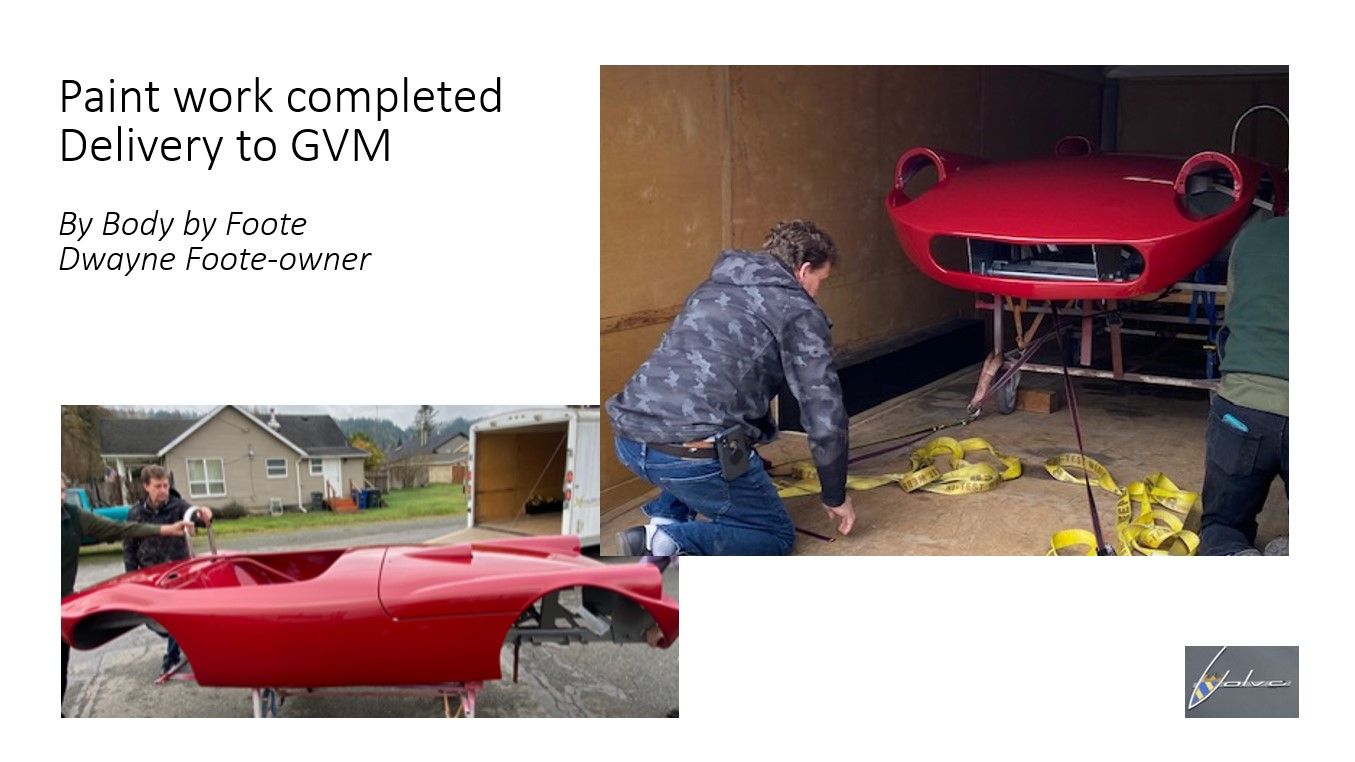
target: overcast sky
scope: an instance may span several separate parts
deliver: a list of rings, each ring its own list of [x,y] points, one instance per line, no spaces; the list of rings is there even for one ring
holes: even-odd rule
[[[403,428],[412,424],[419,405],[329,405],[307,406],[285,405],[242,405],[247,408],[275,408],[278,413],[289,414],[328,414],[337,419],[363,417],[388,419]],[[438,414],[436,420],[440,423],[449,422],[459,417],[472,421],[499,413],[529,406],[488,406],[434,405]],[[215,408],[211,405],[171,405],[151,406],[158,409],[189,410],[205,413]],[[146,410],[149,406],[109,406],[123,410]]]

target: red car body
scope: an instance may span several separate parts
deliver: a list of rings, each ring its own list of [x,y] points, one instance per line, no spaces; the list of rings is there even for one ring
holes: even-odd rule
[[[1241,156],[1207,151],[1185,160],[1139,155],[1096,153],[1085,138],[1062,139],[1051,158],[997,163],[919,146],[904,153],[897,162],[894,187],[885,204],[896,234],[908,257],[929,277],[959,289],[1035,299],[1122,299],[1163,291],[1192,272],[1226,245],[1252,210],[1254,199],[1270,197],[1275,214],[1284,214],[1286,174]],[[1226,208],[1201,211],[1186,200],[1202,186],[1224,196]],[[929,166],[935,168],[936,183],[913,199],[903,190],[909,179]],[[969,262],[954,257],[939,263],[937,244],[943,237],[965,242]],[[1043,269],[1027,266],[1041,253],[1061,261]]]
[[[201,686],[292,687],[422,685],[499,679],[500,652],[510,631],[534,602],[555,591],[582,586],[637,604],[662,629],[664,648],[678,638],[678,604],[663,595],[660,571],[644,564],[606,565],[581,555],[577,537],[542,537],[439,546],[400,546],[205,556],[125,574],[62,599],[62,639],[75,648],[94,648],[151,619],[177,639],[191,663],[194,678]]]

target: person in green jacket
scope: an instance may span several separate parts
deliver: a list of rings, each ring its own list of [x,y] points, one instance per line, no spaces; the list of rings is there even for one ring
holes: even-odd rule
[[[1206,435],[1207,462],[1202,492],[1201,555],[1261,555],[1254,545],[1258,528],[1257,520],[1275,476],[1281,477],[1288,492],[1288,217],[1278,217],[1246,227],[1235,243],[1229,263],[1229,296],[1224,331],[1219,344],[1221,379],[1219,390],[1212,400]]]
[[[108,519],[65,502],[65,490],[70,484],[64,474],[61,479],[61,512],[62,516],[61,539],[61,581],[63,598],[73,593],[78,569],[79,553],[83,536],[89,536],[103,542],[132,538],[182,536],[185,530],[193,526],[192,522],[186,521],[163,525],[119,522]],[[66,691],[70,646],[62,640],[62,702]]]

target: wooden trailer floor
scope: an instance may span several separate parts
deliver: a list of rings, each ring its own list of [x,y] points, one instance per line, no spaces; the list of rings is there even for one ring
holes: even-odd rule
[[[516,520],[509,519],[501,521],[484,522],[472,528],[461,529],[428,541],[429,544],[451,544],[492,539],[507,539],[512,537],[557,535],[560,533],[561,515],[559,511],[536,515],[521,514]]]
[[[545,535],[559,535],[562,518],[560,511],[533,515],[523,513],[514,519],[484,522],[482,526],[487,529],[503,532],[534,536]]]
[[[1039,555],[1048,550],[1051,534],[1064,528],[1091,528],[1084,487],[1055,481],[1042,467],[1048,457],[1078,450],[1067,407],[1050,414],[1017,411],[1007,416],[989,411],[968,426],[941,432],[954,438],[982,437],[1001,453],[1022,459],[1024,475],[989,492],[962,496],[945,496],[922,492],[908,493],[893,485],[851,493],[859,516],[854,531],[848,536],[839,536],[815,497],[790,498],[785,504],[798,527],[837,538],[832,543],[799,534],[794,551],[798,555]],[[1199,491],[1203,479],[1208,398],[1205,392],[1092,380],[1076,380],[1086,453],[1106,466],[1121,486],[1161,471],[1183,489]],[[978,374],[977,365],[855,416],[851,423],[852,444],[868,443],[962,416]],[[1288,503],[1281,480],[1276,479],[1261,517],[1258,546],[1288,532]],[[640,501],[603,514],[602,553],[616,554],[615,532],[645,521]],[[774,465],[809,456],[804,436],[784,433],[777,441],[759,450],[765,461]],[[911,447],[857,464],[851,473],[863,475],[907,471]],[[1106,491],[1094,490],[1103,530],[1113,538],[1116,498]],[[1056,377],[1026,373],[1022,387],[1062,385]],[[988,459],[984,453],[971,456],[971,462]]]

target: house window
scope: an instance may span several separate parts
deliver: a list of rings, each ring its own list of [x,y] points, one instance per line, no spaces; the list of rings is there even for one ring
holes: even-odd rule
[[[288,474],[287,463],[286,459],[278,458],[270,458],[265,460],[267,475],[269,479],[279,478],[286,478]]]
[[[323,476],[323,461],[320,459],[313,459],[315,458],[309,460],[310,467],[309,472],[311,476]]]
[[[221,497],[226,495],[223,460],[219,458],[213,459],[190,459],[186,460],[189,479],[189,491],[190,497],[198,498],[203,497]]]

